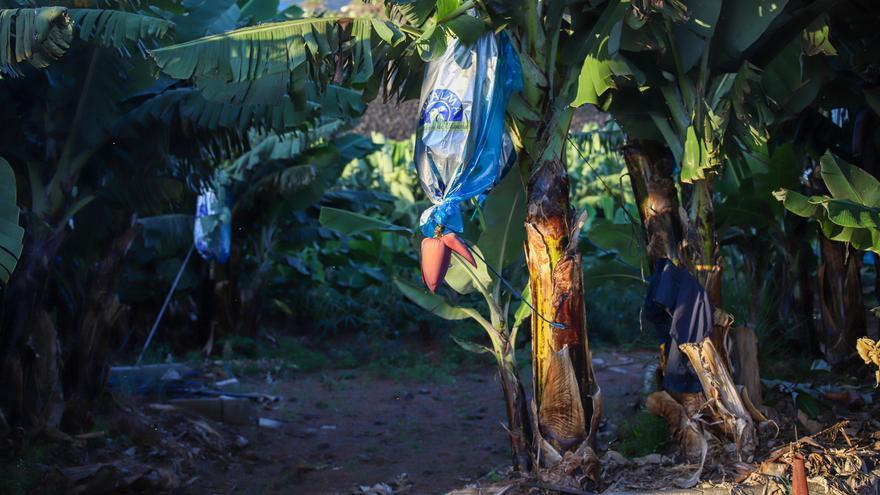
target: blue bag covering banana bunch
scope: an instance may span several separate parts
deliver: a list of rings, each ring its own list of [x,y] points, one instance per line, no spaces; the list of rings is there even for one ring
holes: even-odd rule
[[[202,258],[208,261],[217,261],[225,264],[230,255],[231,239],[231,217],[230,200],[226,177],[219,173],[210,184],[203,187],[197,199],[193,236],[196,249]]]
[[[416,136],[415,161],[421,185],[433,205],[421,214],[420,229],[425,238],[422,245],[422,269],[424,281],[432,291],[442,282],[449,264],[450,249],[460,252],[468,261],[473,260],[465,245],[455,234],[463,232],[461,203],[474,198],[482,198],[498,183],[515,160],[515,153],[504,120],[507,104],[512,93],[522,89],[522,71],[517,55],[505,34],[486,33],[470,46],[458,41],[451,43],[442,56],[428,64],[422,85],[420,113]]]

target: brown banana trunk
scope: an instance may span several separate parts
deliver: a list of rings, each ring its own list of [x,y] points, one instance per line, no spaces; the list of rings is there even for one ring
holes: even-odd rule
[[[199,257],[195,257],[197,262],[203,266],[202,270],[203,274],[199,288],[198,314],[197,320],[198,324],[196,341],[200,344],[206,345],[211,348],[213,345],[205,343],[213,342],[213,334],[216,328],[215,299],[215,287],[216,283],[215,272],[215,262],[206,262]]]
[[[842,366],[849,358],[854,357],[856,340],[867,333],[867,325],[860,273],[860,254],[850,246],[830,240],[820,234],[820,247],[821,263],[817,272],[821,318],[823,330],[825,360],[834,367]]]
[[[230,253],[230,258],[226,264],[213,263],[214,293],[213,307],[215,308],[214,317],[216,324],[212,321],[215,331],[214,339],[216,341],[226,336],[235,334],[240,316],[242,301],[241,297],[240,280],[242,260],[242,253],[239,244],[233,243]]]
[[[22,427],[27,431],[39,430],[43,427],[48,416],[52,398],[52,391],[58,379],[57,368],[57,341],[54,325],[43,309],[46,296],[49,267],[65,237],[64,230],[48,232],[37,235],[31,230],[27,230],[22,255],[4,294],[2,326],[0,337],[0,357],[2,361],[0,376],[0,410],[10,425]]]
[[[704,287],[714,308],[722,308],[721,285],[721,265],[714,233],[714,215],[711,194],[711,182],[708,178],[694,184],[690,195],[692,219],[683,218],[673,174],[674,162],[669,150],[662,144],[654,141],[632,140],[623,147],[623,153],[641,219],[645,229],[646,252],[651,271],[657,260],[665,258],[688,270]]]
[[[710,179],[701,180],[686,188],[686,202],[691,212],[689,218],[685,216],[679,202],[674,174],[674,162],[670,152],[661,142],[634,140],[624,146],[623,153],[641,219],[645,229],[645,240],[649,269],[653,270],[656,261],[665,258],[686,269],[704,287],[715,310],[715,332],[701,344],[684,344],[681,348],[707,344],[717,351],[716,372],[730,376],[731,363],[725,346],[726,334],[732,322],[729,315],[722,310],[720,259],[715,238],[713,209]],[[741,384],[752,386],[760,382],[756,362],[749,354],[754,349],[743,344],[744,349],[735,356],[740,360],[733,367]],[[676,394],[676,399],[683,406],[679,411],[688,416],[694,414],[705,401],[702,396],[712,392],[708,389],[702,394]],[[743,435],[750,439],[754,434],[754,427],[739,408],[730,416],[749,425],[744,432],[730,435],[740,448]],[[696,450],[698,443],[686,435],[678,435],[678,440],[687,458],[692,459],[706,455]],[[685,352],[704,386],[710,379],[710,373],[696,361],[698,356]],[[673,431],[684,431],[677,413],[664,415]],[[731,401],[740,401],[739,394],[732,385],[727,388]],[[655,414],[663,408],[654,407]],[[749,454],[751,450],[746,448],[744,453]],[[653,406],[659,406],[655,399]]]
[[[642,224],[644,236],[643,241],[648,262],[648,273],[653,273],[657,260],[668,259],[679,266],[686,266],[681,250],[684,229],[681,217],[677,191],[673,177],[674,161],[669,149],[660,142],[645,140],[630,140],[623,146],[622,151]],[[661,348],[661,363],[665,363],[665,349]],[[659,379],[665,371],[661,367],[658,372]],[[670,424],[674,431],[675,425]]]
[[[595,447],[596,431],[601,408],[600,393],[594,377],[588,342],[582,280],[581,258],[577,250],[580,222],[573,217],[569,202],[569,184],[565,168],[559,160],[538,163],[528,185],[528,206],[525,224],[526,236],[525,252],[530,276],[531,299],[537,311],[548,320],[561,324],[557,327],[534,315],[531,319],[534,398],[536,402],[538,433],[559,453],[578,449],[584,442]]]
[[[679,202],[673,176],[674,162],[668,148],[658,142],[637,140],[628,142],[622,149],[641,220],[645,230],[645,238],[646,252],[649,263],[649,270],[653,270],[654,264],[657,260],[667,258],[680,265],[684,265],[680,247],[684,231],[681,221]]]
[[[119,302],[116,287],[123,260],[140,229],[140,225],[133,221],[127,229],[114,239],[108,252],[90,276],[82,303],[83,311],[73,343],[69,346],[71,355],[67,360],[64,382],[66,404],[61,423],[62,429],[71,433],[83,433],[92,427],[95,402],[103,391],[106,380],[110,354],[110,332],[124,307]]]

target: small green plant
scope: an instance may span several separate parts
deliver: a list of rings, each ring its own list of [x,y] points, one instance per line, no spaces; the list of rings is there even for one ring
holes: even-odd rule
[[[455,381],[453,374],[455,370],[448,362],[433,363],[420,353],[406,350],[395,350],[376,354],[369,364],[367,368],[371,376],[395,380],[410,380],[420,382],[432,381],[442,383],[451,383]]]
[[[491,483],[497,483],[506,480],[508,476],[505,467],[496,467],[489,471],[483,478],[486,482]]]
[[[141,364],[158,364],[166,362],[169,355],[172,355],[170,344],[156,342],[146,350]]]
[[[39,466],[44,463],[47,455],[45,447],[25,436],[22,441],[17,453],[12,459],[5,460],[4,465],[0,469],[0,495],[23,495],[30,492],[41,477],[42,471]]]
[[[282,338],[276,347],[265,349],[261,355],[269,357],[282,359],[291,365],[294,370],[301,371],[314,371],[323,368],[329,364],[327,356],[321,351],[304,346],[292,338]]]
[[[671,437],[666,423],[660,418],[651,414],[645,410],[641,410],[630,420],[621,424],[618,429],[620,442],[617,449],[620,453],[629,458],[662,452]]]
[[[250,337],[238,335],[231,335],[221,342],[221,349],[227,349],[231,350],[231,355],[223,357],[236,358],[257,358],[260,354],[260,347],[256,340]]]
[[[184,357],[185,361],[189,363],[196,364],[200,363],[202,360],[202,352],[197,350],[193,350],[186,353]]]

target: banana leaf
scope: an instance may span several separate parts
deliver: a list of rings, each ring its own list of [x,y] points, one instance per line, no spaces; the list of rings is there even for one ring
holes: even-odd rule
[[[20,211],[16,202],[17,196],[15,175],[10,165],[4,159],[0,158],[0,284],[6,285],[21,255],[23,244],[24,229],[19,225],[19,217]]]

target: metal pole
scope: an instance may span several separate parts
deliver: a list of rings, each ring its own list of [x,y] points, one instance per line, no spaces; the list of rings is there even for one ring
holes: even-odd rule
[[[184,270],[194,250],[194,246],[191,246],[178,271],[168,293],[167,294],[160,310],[152,326],[151,330],[139,355],[135,364],[140,365],[145,353],[149,346],[154,336],[160,322],[166,310],[172,296],[178,284]]]

